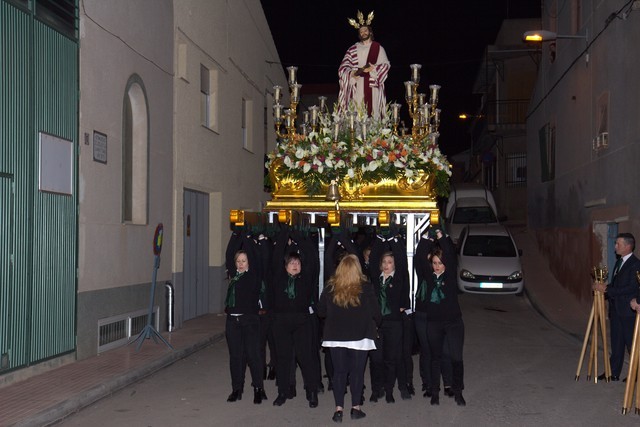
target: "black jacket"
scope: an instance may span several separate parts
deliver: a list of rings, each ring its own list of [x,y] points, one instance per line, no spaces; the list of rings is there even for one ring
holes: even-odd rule
[[[443,262],[445,266],[444,279],[442,289],[445,297],[438,304],[431,302],[431,295],[435,287],[435,282],[432,271],[424,277],[427,283],[426,306],[422,311],[426,311],[427,320],[444,321],[459,319],[462,315],[458,300],[457,275],[457,259],[453,243],[449,236],[438,239],[438,243],[443,252]]]
[[[233,233],[228,244],[226,252],[226,263],[229,279],[233,278],[237,272],[234,261],[235,253],[239,250],[244,250],[247,254],[249,265],[248,271],[241,276],[235,284],[235,306],[225,308],[225,312],[229,314],[257,314],[260,307],[260,302],[262,285],[261,274],[261,266],[255,242],[248,236],[244,236],[237,233]]]
[[[318,316],[325,319],[323,334],[324,341],[357,341],[367,338],[374,340],[376,337],[376,327],[380,322],[382,317],[379,308],[377,299],[370,283],[364,283],[362,289],[360,296],[360,306],[344,308],[336,305],[333,301],[332,287],[325,288],[321,296],[317,307],[318,311]]]
[[[637,298],[640,293],[636,276],[636,272],[640,270],[640,260],[633,254],[623,264],[615,277],[612,277],[606,293],[610,307],[609,316],[613,312],[622,317],[635,317],[635,311],[630,308],[630,302],[633,298]]]

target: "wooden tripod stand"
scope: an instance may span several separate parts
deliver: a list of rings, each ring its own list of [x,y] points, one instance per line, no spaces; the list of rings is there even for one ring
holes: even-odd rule
[[[604,293],[599,291],[593,291],[594,299],[586,331],[575,377],[576,382],[579,380],[581,370],[589,339],[591,339],[591,342],[587,372],[587,382],[593,377],[596,384],[598,381],[598,365],[597,361],[598,343],[598,328],[602,337],[603,360],[604,364],[606,381],[609,382],[611,377],[611,370],[606,329],[606,323],[604,297]],[[607,271],[606,267],[594,267],[594,275],[597,282],[603,284],[607,276]]]

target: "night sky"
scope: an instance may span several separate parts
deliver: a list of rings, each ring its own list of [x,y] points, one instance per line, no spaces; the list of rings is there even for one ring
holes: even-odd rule
[[[493,43],[503,19],[540,17],[541,0],[468,0],[446,1],[420,0],[404,1],[392,0],[261,0],[283,66],[298,65],[298,81],[303,85],[319,83],[334,83],[338,91],[337,68],[347,48],[357,40],[357,31],[347,23],[347,18],[356,18],[357,9],[366,15],[372,10],[376,11],[373,26],[375,38],[385,49],[391,65],[390,75],[386,82],[387,103],[395,100],[401,104],[406,123],[410,123],[404,98],[404,81],[410,78],[409,64],[422,63],[420,91],[425,93],[429,84],[441,84],[439,107],[442,109],[440,147],[447,155],[455,154],[469,147],[468,123],[459,120],[457,115],[463,112],[474,114],[477,110],[481,98],[472,94],[473,85],[486,45]]]

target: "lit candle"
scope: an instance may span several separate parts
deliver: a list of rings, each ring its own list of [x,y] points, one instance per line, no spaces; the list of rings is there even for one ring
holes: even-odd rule
[[[282,116],[282,110],[283,106],[280,104],[278,103],[273,105],[273,111],[274,117],[276,121],[280,121]]]
[[[318,106],[314,105],[308,108],[311,114],[311,123],[314,127],[317,123],[318,117],[318,110],[319,110]]]
[[[421,64],[412,64],[410,65],[411,71],[411,77],[413,82],[417,84],[419,83],[420,78],[420,74]]]
[[[291,127],[292,125],[292,121],[291,110],[289,109],[284,109],[286,127]]]
[[[419,93],[418,96],[419,102],[418,100],[418,105],[422,106],[423,105],[425,104],[426,100],[426,94],[422,93]]]
[[[392,119],[394,124],[397,124],[399,120],[399,111],[401,107],[401,105],[395,102],[392,105],[391,103],[392,113]]]
[[[413,98],[413,82],[411,81],[404,81],[406,92],[405,96],[407,100],[407,101],[411,101]]]
[[[334,125],[334,141],[337,141],[338,139],[340,127],[340,124],[337,120]]]
[[[305,124],[309,123],[309,119],[310,115],[309,111],[304,111],[303,114],[303,124]]]
[[[289,66],[288,68],[287,66],[288,74],[288,81],[290,85],[293,85],[297,83],[296,75],[297,71],[297,67],[295,66]]]
[[[282,87],[278,85],[274,85],[276,86],[273,86],[274,93],[274,97],[276,104],[279,104],[282,94]]]
[[[367,125],[366,121],[363,121],[362,124],[362,136],[363,140],[365,140],[367,135]]]
[[[303,85],[297,84],[292,84],[291,87],[291,100],[294,104],[299,102],[300,94],[300,90],[302,86]]]
[[[356,114],[358,114],[354,111],[355,112],[350,112],[349,117],[349,128],[352,132],[355,128],[355,122]]]
[[[434,116],[434,121],[436,125],[438,125],[440,121],[440,114],[441,110],[439,109],[435,109]]]
[[[431,85],[429,86],[431,93],[430,102],[432,105],[436,105],[438,100],[438,92],[440,88],[440,86],[438,85]]]
[[[325,96],[320,96],[318,97],[319,103],[319,109],[321,113],[325,111],[326,107],[326,103],[327,97]]]

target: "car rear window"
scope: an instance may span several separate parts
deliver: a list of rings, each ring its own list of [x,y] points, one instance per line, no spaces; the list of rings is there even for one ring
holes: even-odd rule
[[[475,235],[467,237],[462,252],[464,256],[504,257],[516,257],[516,250],[510,237],[506,236],[496,236]]]
[[[452,219],[452,223],[459,224],[474,224],[495,223],[498,221],[490,207],[458,207],[455,211]]]

